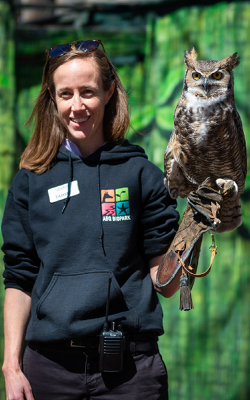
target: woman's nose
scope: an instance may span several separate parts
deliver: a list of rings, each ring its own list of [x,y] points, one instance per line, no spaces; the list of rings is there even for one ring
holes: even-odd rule
[[[83,102],[80,96],[74,96],[72,100],[73,100],[72,103],[71,109],[74,111],[80,111],[85,108],[84,107]]]

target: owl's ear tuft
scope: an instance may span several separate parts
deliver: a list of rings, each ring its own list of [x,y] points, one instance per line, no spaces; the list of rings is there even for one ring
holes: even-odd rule
[[[191,46],[189,50],[184,52],[184,61],[187,67],[189,67],[193,68],[193,64],[197,59],[197,54],[193,46]]]
[[[227,57],[221,61],[221,63],[220,68],[223,69],[231,70],[235,68],[240,62],[240,57],[237,57],[237,52]]]

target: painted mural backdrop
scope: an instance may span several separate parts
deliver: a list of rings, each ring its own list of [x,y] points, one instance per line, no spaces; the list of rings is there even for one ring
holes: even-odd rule
[[[248,151],[250,155],[250,115],[249,110],[250,72],[250,2],[218,3],[212,6],[183,8],[163,17],[157,17],[153,13],[148,16],[144,29],[123,29],[114,34],[105,29],[101,32],[75,31],[62,32],[54,31],[17,34],[15,42],[16,73],[14,82],[14,44],[13,27],[7,5],[0,2],[0,210],[1,218],[9,184],[17,170],[20,154],[30,137],[32,128],[24,127],[32,109],[32,103],[38,94],[44,60],[44,50],[54,45],[84,38],[102,38],[109,55],[116,65],[122,81],[128,92],[131,105],[131,128],[128,136],[131,141],[144,147],[151,161],[163,169],[163,155],[173,127],[173,113],[181,92],[184,73],[183,53],[192,45],[196,48],[200,59],[221,59],[237,51],[241,58],[241,63],[235,70],[235,101],[243,122]],[[196,280],[193,290],[193,300],[195,309],[187,313],[179,311],[179,294],[170,299],[161,299],[164,312],[165,333],[159,341],[164,360],[168,368],[171,400],[248,400],[250,396],[250,328],[249,324],[250,304],[250,178],[248,174],[245,191],[242,197],[243,225],[238,230],[215,237],[218,250],[211,273],[205,278]],[[209,265],[211,240],[209,236],[204,239],[199,269],[204,271]],[[5,400],[3,378],[0,382],[0,400]],[[185,201],[181,200],[177,203],[181,214],[185,208]],[[2,327],[1,323],[0,341],[1,359],[3,348]],[[3,287],[0,291],[2,319]]]

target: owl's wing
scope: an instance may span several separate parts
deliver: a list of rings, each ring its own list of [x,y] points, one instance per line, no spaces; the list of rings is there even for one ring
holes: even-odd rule
[[[239,114],[235,108],[232,116],[234,121],[238,136],[239,144],[240,159],[241,167],[242,172],[244,181],[245,181],[247,173],[247,160],[246,143],[241,119]]]
[[[173,131],[167,147],[164,154],[164,169],[165,177],[164,181],[165,185],[168,189],[171,197],[175,199],[179,196],[184,198],[188,195],[191,190],[193,190],[193,186],[191,182],[187,179],[184,173],[182,168],[181,155],[182,155],[181,146],[177,139],[176,130],[176,126]]]

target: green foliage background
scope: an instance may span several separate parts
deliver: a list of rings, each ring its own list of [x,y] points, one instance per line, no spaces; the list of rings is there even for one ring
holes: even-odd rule
[[[184,71],[183,52],[194,44],[200,59],[221,59],[237,51],[242,61],[235,71],[235,102],[242,119],[249,153],[250,139],[250,116],[248,103],[250,84],[250,49],[249,45],[250,29],[250,2],[223,2],[203,7],[193,6],[179,9],[172,13],[161,17],[154,15],[153,10],[147,17],[145,28],[121,28],[114,34],[107,30],[100,31],[62,31],[54,30],[16,33],[8,4],[0,0],[0,212],[1,219],[9,185],[18,168],[20,154],[29,140],[32,130],[24,125],[30,115],[34,101],[39,91],[44,60],[44,50],[54,45],[84,38],[102,38],[108,54],[117,66],[119,75],[128,92],[131,104],[131,124],[141,135],[130,129],[128,136],[129,140],[144,147],[151,161],[163,169],[163,154],[173,127],[173,113],[182,89]],[[250,344],[249,314],[250,310],[250,241],[250,177],[248,173],[245,192],[242,197],[243,225],[233,232],[216,236],[218,251],[212,270],[208,277],[196,280],[193,290],[193,300],[195,309],[187,313],[178,311],[179,302],[178,293],[170,299],[161,299],[164,312],[165,333],[160,340],[160,348],[169,372],[170,400],[248,400],[250,396],[250,366],[249,362]],[[204,239],[200,262],[200,270],[207,268],[210,259],[209,248],[211,240],[209,236]],[[3,331],[1,323],[0,340],[0,362],[3,356]],[[5,399],[3,378],[0,382],[0,400]],[[185,207],[185,200],[177,202],[181,215]],[[0,291],[1,308],[0,313],[2,318],[4,287]],[[135,61],[131,63],[131,55]]]

